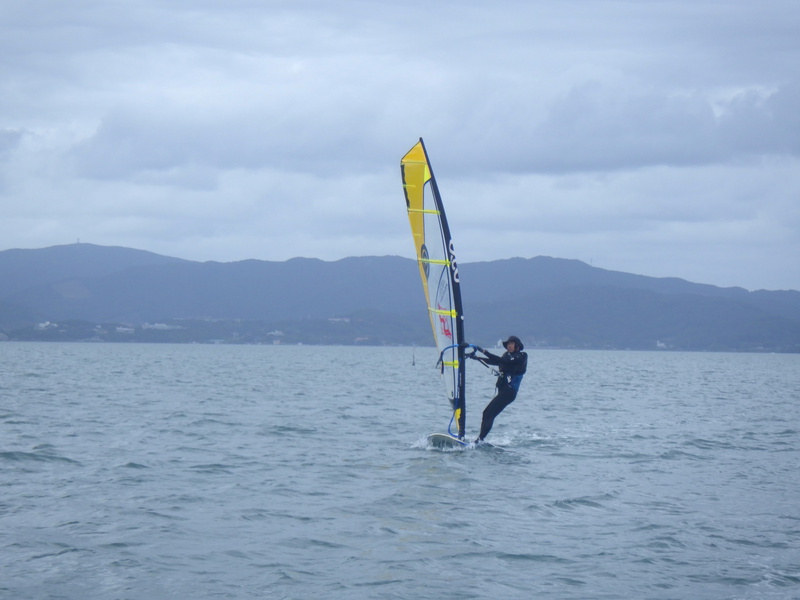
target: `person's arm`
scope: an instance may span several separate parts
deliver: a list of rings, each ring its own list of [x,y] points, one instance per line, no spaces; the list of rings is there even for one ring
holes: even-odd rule
[[[502,358],[504,357],[499,357],[489,352],[484,349],[480,348],[479,350],[486,356],[481,360],[487,364],[496,365],[502,365],[503,363]]]
[[[491,364],[499,366],[501,371],[507,374],[525,374],[527,366],[527,355],[523,352],[505,353],[499,357],[485,351],[482,351],[489,357],[485,360]]]

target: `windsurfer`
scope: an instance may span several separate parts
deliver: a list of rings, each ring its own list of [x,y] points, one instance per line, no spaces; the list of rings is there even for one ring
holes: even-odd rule
[[[497,356],[479,347],[475,347],[476,352],[471,353],[468,356],[488,365],[496,365],[499,369],[499,375],[497,381],[496,394],[483,411],[481,427],[476,443],[482,442],[491,430],[495,419],[506,407],[515,400],[522,380],[527,368],[527,358],[522,341],[516,336],[511,336],[502,344],[507,351],[501,356]],[[484,357],[475,356],[477,352],[483,353]]]

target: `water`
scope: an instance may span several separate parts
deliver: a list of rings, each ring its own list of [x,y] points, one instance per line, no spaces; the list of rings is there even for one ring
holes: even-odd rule
[[[433,350],[406,348],[46,344],[2,343],[0,357],[0,597],[12,599],[140,599],[183,598],[370,599],[471,598],[548,599],[800,599],[800,355],[774,355],[533,351],[519,399],[499,417],[489,438],[495,447],[445,452],[426,448],[425,434],[447,427]],[[471,362],[468,431],[477,434],[479,414],[492,392],[492,376]]]

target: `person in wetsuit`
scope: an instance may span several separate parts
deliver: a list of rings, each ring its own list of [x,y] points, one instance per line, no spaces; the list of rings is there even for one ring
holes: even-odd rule
[[[507,351],[501,356],[497,356],[477,346],[475,352],[481,352],[486,357],[477,357],[474,352],[469,356],[485,364],[497,366],[499,371],[499,376],[497,380],[496,394],[483,411],[480,433],[474,443],[481,443],[491,430],[495,419],[517,396],[523,376],[526,372],[527,366],[527,354],[523,352],[524,346],[521,340],[516,336],[511,336],[502,344]]]

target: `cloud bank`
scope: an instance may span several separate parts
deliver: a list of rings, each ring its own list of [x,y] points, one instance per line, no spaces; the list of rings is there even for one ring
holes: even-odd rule
[[[761,3],[675,0],[670,2],[407,2],[400,5],[369,1],[319,2],[98,2],[6,2],[0,21],[0,187],[2,247],[38,247],[75,241],[130,246],[195,260],[285,259],[308,255],[330,260],[350,255],[413,254],[399,184],[399,158],[421,135],[425,138],[447,205],[462,262],[543,254],[584,260],[605,268],[726,285],[800,289],[800,155],[799,6],[792,0]]]

